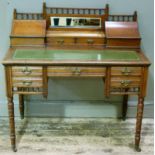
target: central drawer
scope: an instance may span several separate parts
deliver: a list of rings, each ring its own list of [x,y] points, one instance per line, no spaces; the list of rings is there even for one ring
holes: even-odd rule
[[[75,42],[74,38],[68,37],[48,37],[47,39],[47,43],[50,45],[73,45]]]
[[[105,40],[103,39],[105,38],[99,38],[83,37],[80,38],[76,37],[47,37],[47,43],[50,45],[88,45],[86,46],[93,45],[104,45]]]
[[[47,72],[48,70],[48,75],[50,78],[50,76],[52,77],[57,76],[68,77],[72,76],[83,77],[87,76],[85,77],[101,77],[105,76],[106,70],[104,67],[67,67],[69,66],[63,67],[56,67],[52,66],[54,67],[50,66],[52,67],[48,67]]]

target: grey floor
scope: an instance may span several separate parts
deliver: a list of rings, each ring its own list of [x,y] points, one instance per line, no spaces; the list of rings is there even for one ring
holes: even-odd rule
[[[9,131],[9,127],[8,118],[0,118],[0,155],[10,155],[14,154],[19,155],[31,155],[35,154],[40,155],[99,155],[153,155],[154,143],[153,145],[154,133],[154,123],[153,119],[143,119],[142,135],[141,142],[141,146],[142,152],[138,153],[134,151],[134,143],[135,123],[135,119],[127,119],[125,122],[120,119],[114,119],[92,118],[30,118],[25,118],[23,121],[16,117],[17,146],[18,152],[14,153],[10,150]]]

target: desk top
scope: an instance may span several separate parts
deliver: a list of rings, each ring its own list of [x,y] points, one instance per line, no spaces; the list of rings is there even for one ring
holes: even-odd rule
[[[131,65],[135,64],[136,65],[138,64],[149,65],[149,63],[148,59],[144,56],[142,52],[138,52],[134,50],[114,50],[110,49],[94,50],[89,50],[65,49],[60,49],[40,48],[19,48],[11,49],[11,47],[3,62],[3,64],[38,64],[67,64],[97,64],[101,65],[114,64],[118,64],[127,65],[125,64]]]
[[[131,61],[135,60],[139,61],[140,59],[139,55],[134,51],[130,51],[110,50],[82,50],[84,51],[78,50],[30,50],[19,49],[15,50],[13,57],[13,60],[26,60],[24,59],[33,60],[49,60],[53,61],[57,60],[61,61],[68,60],[86,60],[97,60],[95,61],[103,60],[122,61],[122,60]]]

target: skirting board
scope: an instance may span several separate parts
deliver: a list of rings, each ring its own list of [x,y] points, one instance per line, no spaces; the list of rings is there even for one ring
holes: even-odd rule
[[[25,115],[29,117],[97,117],[101,117],[110,118],[110,117],[114,118],[121,117],[122,105],[119,101],[115,102],[111,102],[99,101],[41,101],[32,101],[25,103]],[[147,118],[153,118],[154,116],[154,108],[153,101],[151,102],[145,102],[144,113],[144,117]],[[127,115],[128,118],[132,118],[136,116],[137,107],[136,106],[137,102],[133,101],[130,101],[129,103]],[[8,113],[7,106],[6,102],[0,102],[0,117],[8,117]],[[15,116],[19,118],[19,113],[18,100],[14,101],[15,112]]]

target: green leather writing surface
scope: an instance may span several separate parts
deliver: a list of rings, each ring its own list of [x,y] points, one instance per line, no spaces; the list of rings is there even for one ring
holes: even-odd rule
[[[28,50],[24,49],[22,50],[20,49],[16,50],[13,56],[13,59],[23,59],[34,60],[32,59],[39,60],[114,60],[119,61],[124,60],[129,61],[140,60],[139,56],[138,55],[135,51],[131,51],[113,50],[35,50]]]

